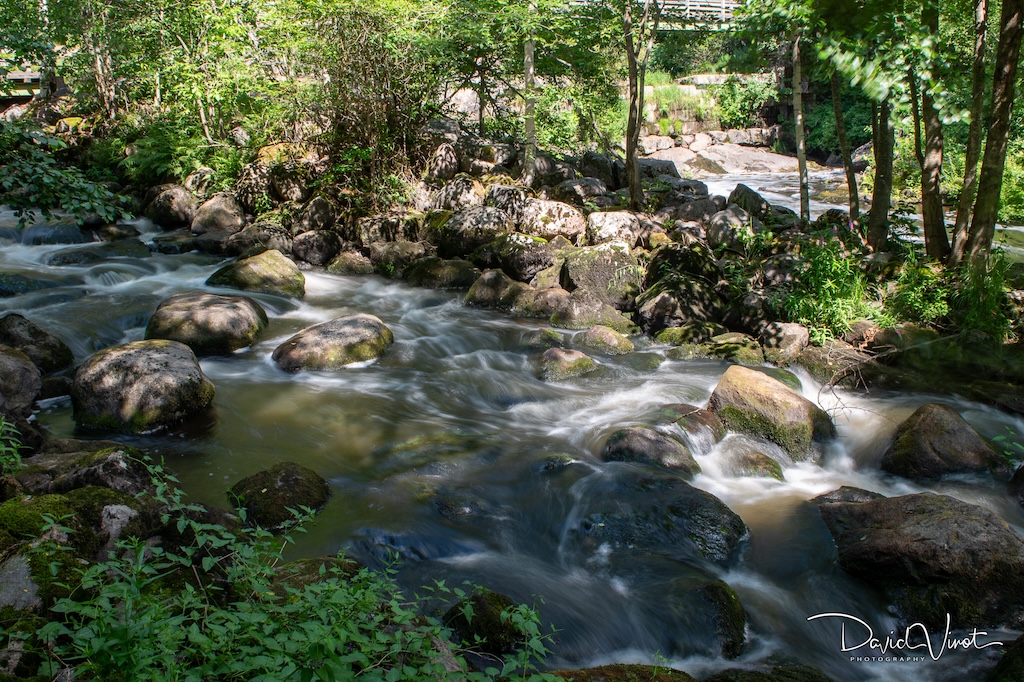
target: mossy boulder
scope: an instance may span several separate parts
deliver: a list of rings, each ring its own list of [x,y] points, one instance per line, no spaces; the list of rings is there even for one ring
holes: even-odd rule
[[[38,327],[23,316],[16,313],[9,313],[0,319],[0,343],[20,350],[37,366],[43,375],[71,368],[74,362],[73,353],[66,343]]]
[[[656,334],[665,328],[680,327],[689,323],[702,323],[720,319],[724,308],[723,300],[714,285],[699,277],[673,273],[662,278],[639,295],[636,300],[637,316],[638,323],[649,334]]]
[[[566,250],[559,275],[560,286],[570,292],[580,289],[587,289],[593,297],[619,310],[632,310],[635,306],[635,300],[640,291],[640,283],[643,279],[644,269],[624,242],[610,242],[600,245]]]
[[[758,436],[777,444],[797,460],[816,459],[816,447],[835,436],[835,429],[831,419],[822,409],[777,380],[754,370],[734,365],[725,372],[711,396],[707,407],[717,414],[730,430]]]
[[[29,357],[19,350],[5,345],[0,345],[0,413],[20,417],[26,417],[31,414],[32,408],[42,388],[42,378],[39,370],[32,362]]]
[[[455,211],[468,206],[478,206],[482,204],[486,195],[485,188],[481,182],[466,175],[459,175],[450,181],[435,194],[431,201],[431,208],[438,210]]]
[[[764,355],[760,346],[757,341],[748,335],[736,332],[729,332],[712,337],[709,341],[697,344],[683,344],[669,351],[668,355],[670,359],[687,360],[698,358],[718,359],[741,364],[756,365],[764,362]]]
[[[550,348],[541,355],[541,373],[543,378],[548,381],[560,381],[585,374],[596,369],[597,365],[593,359],[581,352],[577,351],[558,348]]]
[[[523,233],[548,239],[561,236],[578,245],[586,237],[586,217],[576,208],[566,203],[531,198],[527,200],[522,211],[522,218],[519,229]]]
[[[322,371],[339,369],[351,364],[377,360],[394,341],[394,334],[379,318],[366,314],[356,314],[339,318],[306,328],[277,347],[272,356],[276,364],[285,371],[294,373],[303,370]]]
[[[765,327],[760,336],[760,340],[765,352],[765,357],[768,361],[778,365],[786,365],[792,363],[809,344],[809,330],[803,325],[795,323],[771,322]]]
[[[294,262],[275,248],[227,265],[218,270],[205,281],[208,286],[220,286],[260,293],[266,293],[301,298],[305,297],[305,278]]]
[[[741,445],[731,445],[725,455],[722,467],[725,472],[732,476],[763,478],[772,478],[778,480],[784,480],[784,473],[780,463],[757,447],[754,442],[748,442]]]
[[[907,622],[922,622],[930,629],[943,629],[949,613],[952,629],[1006,626],[1019,630],[1024,624],[1024,540],[1000,518],[984,508],[942,495],[924,493],[850,503],[824,503],[817,506],[838,548],[838,564],[848,572],[885,593]]]
[[[660,466],[677,471],[685,480],[690,480],[701,471],[689,450],[684,444],[672,436],[648,427],[631,427],[613,432],[606,442],[601,457],[605,461],[636,462]]]
[[[401,277],[406,267],[428,255],[432,250],[428,244],[404,240],[397,240],[392,242],[375,242],[369,246],[369,257],[375,272],[385,277],[394,278]]]
[[[196,291],[172,296],[162,302],[150,319],[146,329],[146,339],[166,339],[181,342],[188,346],[198,355],[218,355],[227,354],[252,345],[268,323],[268,317],[263,307],[251,299],[239,296],[225,296]]]
[[[440,255],[447,258],[466,256],[483,246],[492,242],[502,234],[511,231],[512,225],[506,213],[500,209],[486,206],[468,206],[458,210],[442,225],[438,229],[434,239]]]
[[[199,206],[191,223],[191,231],[193,235],[200,235],[210,233],[225,233],[229,235],[239,231],[245,227],[245,210],[232,193],[223,192],[215,195]]]
[[[483,591],[459,602],[448,610],[443,618],[444,625],[452,629],[455,642],[480,652],[499,658],[514,651],[525,642],[525,636],[515,628],[511,619],[507,617],[501,617],[503,612],[507,614],[516,607],[516,603],[508,597],[491,591]]]
[[[145,212],[146,216],[156,224],[166,230],[190,227],[198,209],[198,203],[193,195],[183,186],[174,184],[167,184],[152,188],[148,191]]]
[[[588,329],[596,325],[605,326],[623,334],[635,334],[640,330],[633,321],[601,297],[594,294],[594,290],[589,288],[580,288],[570,293],[551,315],[550,320],[552,325],[570,329]]]
[[[554,670],[551,674],[559,678],[576,682],[698,682],[695,678],[684,672],[661,666],[634,664],[614,664],[591,668],[571,670]]]
[[[501,270],[486,270],[472,285],[465,298],[466,305],[474,307],[493,308],[508,310],[514,309],[521,297],[531,293],[531,286],[513,280]]]
[[[292,242],[291,254],[295,258],[315,266],[325,266],[344,248],[344,243],[338,233],[328,230],[308,230],[295,236]]]
[[[693,589],[711,609],[708,619],[720,643],[720,654],[727,659],[737,658],[741,653],[745,642],[746,616],[745,610],[735,590],[723,580],[714,580]]]
[[[712,337],[728,333],[727,329],[720,324],[708,321],[693,321],[677,327],[664,328],[655,335],[655,340],[659,343],[675,346],[703,343],[709,341]]]
[[[672,420],[687,433],[695,437],[705,437],[712,445],[722,440],[726,435],[726,428],[719,416],[710,410],[687,404],[680,404],[673,407],[671,411]]]
[[[56,520],[74,514],[74,508],[66,496],[57,494],[48,495],[32,495],[9,500],[0,506],[0,531],[5,531],[14,542],[20,542],[37,538],[42,534],[46,515]]]
[[[113,442],[93,441],[55,440],[47,442],[38,454],[25,462],[25,467],[16,474],[16,479],[25,491],[34,494],[61,493],[87,486],[101,486],[128,495],[137,495],[152,489],[152,476],[142,453],[136,449]]]
[[[905,421],[898,427],[893,441],[883,455],[880,465],[884,471],[917,480],[934,479],[950,473],[983,472],[1004,470],[1006,466],[987,441],[983,438],[953,409],[942,404],[928,403],[921,406]]]
[[[1005,647],[1001,658],[995,667],[986,678],[986,682],[1018,682],[1024,679],[1024,636],[1021,636]]]
[[[542,238],[518,233],[510,233],[499,237],[491,246],[497,263],[508,276],[520,282],[531,282],[541,272],[554,266],[558,259],[559,246]]]
[[[75,421],[81,426],[132,433],[144,433],[174,426],[191,417],[205,412],[213,401],[215,387],[202,371],[193,351],[181,342],[162,340],[145,340],[104,349],[90,357],[76,372],[71,395]]]
[[[435,256],[429,256],[416,261],[404,269],[402,276],[406,281],[415,286],[443,289],[469,289],[480,276],[482,272],[468,261],[460,259],[444,260]]]
[[[592,349],[607,355],[618,355],[630,353],[635,350],[634,344],[622,334],[608,327],[600,325],[596,325],[578,336],[577,340],[579,344],[587,348]]]
[[[373,273],[374,269],[372,261],[366,256],[361,253],[354,251],[346,251],[337,255],[327,266],[327,272],[333,275],[347,276],[352,275],[368,275]]]
[[[230,490],[229,496],[235,504],[246,512],[246,524],[268,528],[279,528],[295,518],[290,509],[299,511],[302,506],[319,511],[330,498],[330,489],[326,480],[313,470],[293,462],[282,462],[266,470],[260,471],[237,482]]]

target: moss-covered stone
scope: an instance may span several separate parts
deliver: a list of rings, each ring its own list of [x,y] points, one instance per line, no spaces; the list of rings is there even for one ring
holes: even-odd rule
[[[728,460],[726,467],[730,475],[765,478],[773,478],[777,480],[784,480],[783,470],[780,463],[766,454],[752,450],[735,453]]]
[[[357,314],[342,317],[310,327],[300,332],[277,347],[272,356],[276,364],[287,372],[337,370],[354,363],[371,361],[379,358],[394,341],[394,334],[379,318],[366,314]]]
[[[678,327],[670,327],[663,329],[656,334],[655,340],[659,343],[675,346],[687,344],[696,344],[709,341],[712,337],[727,333],[727,329],[718,323],[707,321],[693,321]]]
[[[557,670],[550,673],[557,677],[576,682],[698,682],[695,678],[684,672],[661,666],[657,666],[633,664],[616,664],[592,668],[572,670]]]
[[[750,336],[745,334],[733,332],[719,335],[712,338],[705,346],[708,357],[715,358],[748,365],[760,364],[764,362],[764,354],[757,340]]]
[[[696,475],[700,473],[701,469],[686,446],[674,437],[651,428],[643,427],[632,427],[614,432],[607,440],[602,452],[602,460],[609,461],[636,462],[661,466],[677,471],[688,481]]]
[[[715,616],[713,625],[722,644],[721,654],[726,658],[733,659],[740,655],[745,641],[746,613],[737,593],[725,581],[715,580],[697,589],[701,595],[715,608]]]
[[[198,355],[216,355],[227,354],[252,345],[269,322],[263,307],[249,298],[238,296],[222,296],[197,291],[174,295],[162,302],[149,321],[146,330],[146,339],[167,339],[181,342],[190,347]]]
[[[484,591],[461,601],[446,612],[443,618],[444,624],[453,630],[456,643],[463,643],[474,650],[499,657],[511,653],[524,642],[524,636],[515,628],[510,619],[502,618],[501,614],[515,608],[516,603],[508,597],[491,591]]]
[[[19,314],[11,313],[0,319],[0,343],[16,348],[24,353],[39,369],[43,375],[69,368],[74,364],[74,355],[66,343],[43,330]]]
[[[910,417],[899,426],[891,444],[883,455],[880,466],[885,471],[913,479],[933,479],[952,473],[1000,471],[1007,467],[990,445],[953,408],[940,404],[928,403],[918,408]]]
[[[50,495],[28,496],[23,498],[10,500],[0,505],[0,530],[6,531],[16,540],[29,540],[39,537],[45,523],[44,515],[56,520],[74,514],[74,507],[65,495],[52,494]]]
[[[459,259],[443,260],[433,255],[416,261],[404,269],[402,275],[404,279],[414,286],[427,287],[443,289],[469,289],[481,274],[480,270],[468,261]]]
[[[560,381],[587,373],[596,369],[597,365],[593,359],[578,351],[566,350],[559,348],[552,348],[544,352],[541,358],[541,376],[548,381]]]
[[[628,338],[611,328],[596,324],[578,337],[579,343],[583,346],[608,355],[618,355],[630,353],[635,350],[635,346]]]
[[[833,437],[836,433],[831,418],[823,410],[780,382],[754,370],[733,365],[726,371],[709,400],[709,408],[719,416],[729,429],[762,437],[782,447],[795,459],[805,460],[815,458],[815,446]]]
[[[206,284],[210,286],[222,286],[249,291],[290,296],[302,299],[305,295],[305,277],[294,263],[278,250],[269,250],[227,265],[217,271],[207,279]]]
[[[246,511],[246,524],[268,528],[278,528],[295,518],[289,508],[298,511],[302,506],[317,510],[321,509],[330,497],[330,489],[327,481],[313,470],[292,462],[282,462],[266,470],[258,472],[241,480],[230,489],[229,496],[236,505]]]
[[[1020,636],[1007,646],[1003,652],[1002,657],[986,679],[986,682],[1019,682],[1024,679],[1024,636]]]

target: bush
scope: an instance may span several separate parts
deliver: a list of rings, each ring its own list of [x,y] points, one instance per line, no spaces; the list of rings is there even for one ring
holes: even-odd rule
[[[716,103],[716,109],[719,120],[724,128],[747,128],[761,123],[761,108],[776,96],[774,85],[754,78],[742,78],[732,75],[723,84],[713,87],[711,91]]]
[[[951,309],[950,317],[960,330],[970,332],[980,332],[990,337],[994,343],[1001,344],[1011,338],[1012,320],[1008,310],[1009,302],[1006,292],[1006,279],[1010,265],[1003,252],[997,250],[992,256],[987,266],[977,266],[969,261],[963,263],[955,273],[950,296]]]
[[[50,609],[57,617],[28,638],[29,649],[48,657],[39,673],[51,677],[61,668],[72,667],[77,680],[302,680],[405,680],[446,678],[454,674],[462,679],[485,680],[500,674],[530,676],[535,659],[548,651],[534,611],[518,605],[506,617],[523,632],[528,647],[505,658],[500,669],[489,670],[486,675],[470,672],[463,658],[444,644],[451,633],[436,620],[418,614],[418,603],[405,600],[389,574],[354,568],[342,559],[322,566],[315,581],[275,581],[275,568],[291,535],[278,539],[262,529],[231,529],[205,520],[209,515],[202,506],[184,503],[174,477],[149,464],[164,525],[180,540],[177,547],[151,546],[140,538],[120,541],[109,559],[83,569],[71,562],[80,577],[69,598],[62,599]],[[439,582],[434,591],[444,597],[466,595]],[[306,508],[291,529],[294,534],[313,513]],[[52,556],[53,542],[43,542],[34,551]],[[462,670],[451,674],[444,665],[454,663]],[[50,524],[68,533],[55,519]]]
[[[892,293],[886,296],[884,302],[887,311],[897,320],[915,322],[931,322],[944,318],[949,312],[949,290],[941,272],[928,264],[920,264],[912,245],[907,244],[905,262],[894,284]]]
[[[841,151],[837,134],[833,106],[830,102],[810,107],[805,115],[806,143],[808,149],[828,154],[833,153],[839,155]],[[852,150],[872,140],[871,125],[871,112],[870,103],[860,98],[842,98],[843,113]]]

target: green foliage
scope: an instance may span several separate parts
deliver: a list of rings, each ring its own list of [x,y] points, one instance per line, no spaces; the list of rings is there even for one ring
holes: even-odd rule
[[[742,49],[743,41],[734,34],[722,31],[697,31],[679,31],[659,32],[653,54],[651,64],[654,69],[670,74],[674,79],[689,75],[719,71],[730,54]]]
[[[830,101],[809,108],[805,114],[806,142],[808,149],[817,150],[827,153],[840,154],[840,146],[836,130],[834,110]],[[871,141],[871,110],[869,102],[862,97],[851,96],[842,99],[843,113],[852,150]]]
[[[753,126],[761,121],[760,114],[761,108],[775,97],[775,89],[773,84],[753,78],[742,78],[734,75],[729,77],[723,84],[713,87],[711,91],[716,102],[716,111],[723,127],[728,128],[744,128]]]
[[[120,206],[125,200],[102,186],[87,179],[79,168],[62,166],[57,162],[56,153],[66,148],[66,144],[60,139],[45,132],[30,121],[0,121],[0,202],[11,206],[21,218],[20,223],[24,224],[34,219],[37,209],[46,217],[51,217],[55,209],[62,209],[81,221],[94,213],[109,223],[127,215]]]
[[[9,421],[4,416],[0,415],[0,475],[8,475],[18,472],[22,467],[21,451],[23,448],[20,431]]]
[[[38,630],[32,647],[48,656],[40,672],[49,677],[62,667],[74,667],[75,679],[111,682],[143,680],[352,680],[425,680],[451,677],[483,681],[491,677],[469,671],[463,658],[443,644],[450,633],[434,619],[420,616],[417,603],[405,600],[390,574],[352,568],[341,560],[320,566],[318,578],[311,582],[275,581],[275,567],[282,559],[282,548],[293,541],[290,533],[279,539],[264,530],[226,527],[209,521],[205,508],[184,501],[176,479],[150,464],[156,500],[161,506],[165,535],[178,540],[153,547],[140,538],[120,541],[108,560],[76,570],[80,577],[67,585],[72,594],[53,605],[54,620]],[[502,662],[502,673],[527,677],[547,650],[535,611],[519,606],[504,614],[525,637],[526,646]],[[307,509],[297,514],[289,533],[300,532],[313,513]],[[52,556],[56,548],[44,541],[34,551]],[[445,663],[459,666],[457,674],[445,669]],[[441,583],[441,596],[450,595]]]
[[[537,99],[535,113],[538,145],[543,148],[566,150],[573,150],[579,145],[579,128],[578,117],[573,109],[572,102],[560,88],[552,86],[543,89]]]
[[[810,329],[813,340],[820,343],[834,336],[840,336],[849,330],[851,322],[857,319],[878,317],[879,309],[868,302],[866,297],[868,290],[866,279],[853,260],[842,253],[843,247],[838,241],[830,240],[809,245],[802,253],[805,259],[796,276],[796,282],[792,290],[782,298],[781,305],[782,311],[790,320],[804,324]]]
[[[1016,224],[1024,223],[1024,143],[1017,139],[1010,143],[1007,153],[1000,198],[1000,220]]]
[[[1015,468],[1024,458],[1024,445],[1016,439],[1017,435],[1013,430],[1007,427],[1007,434],[998,436],[991,439],[993,443],[998,446],[997,453],[1003,460],[1007,464]]]
[[[905,262],[894,284],[892,293],[884,297],[884,304],[887,311],[899,320],[915,322],[932,322],[945,317],[949,311],[949,291],[941,272],[929,265],[919,263],[913,247],[908,247]]]
[[[980,332],[986,335],[996,344],[1002,344],[1011,337],[1012,321],[1008,309],[1009,302],[1006,293],[1006,279],[1010,265],[1002,251],[996,251],[984,267],[965,261],[955,273],[950,294],[950,317],[959,329],[966,332]]]

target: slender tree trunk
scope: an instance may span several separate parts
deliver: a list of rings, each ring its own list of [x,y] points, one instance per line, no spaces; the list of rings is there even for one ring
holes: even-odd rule
[[[485,114],[486,102],[486,86],[485,73],[482,68],[479,75],[479,82],[478,97],[479,101],[478,120],[478,131],[481,136],[484,135]]]
[[[800,188],[800,216],[802,221],[806,223],[810,220],[809,203],[809,186],[806,151],[802,89],[802,68],[800,50],[800,36],[795,30],[792,35],[793,83],[793,103],[795,118],[795,130]]]
[[[953,245],[949,259],[949,265],[956,266],[962,259],[968,242],[968,228],[977,188],[977,178],[978,164],[981,154],[984,129],[983,122],[985,61],[988,0],[975,0],[974,14],[975,24],[975,44],[972,77],[971,121],[969,129],[965,161],[964,177],[955,220]]]
[[[925,161],[923,148],[921,138],[921,118],[919,102],[919,97],[916,76],[913,70],[909,69],[907,73],[910,92],[910,104],[913,124],[914,138],[914,152],[919,168],[923,169]]]
[[[973,219],[970,230],[968,244],[971,260],[976,264],[985,264],[990,253],[998,211],[1006,153],[1009,139],[1010,124],[1021,40],[1023,34],[1024,0],[1003,0],[1000,34],[996,54],[992,101],[992,118],[983,156]]]
[[[640,76],[637,51],[635,46],[633,20],[631,14],[631,2],[625,2],[622,19],[627,58],[628,86],[628,109],[626,139],[626,150],[625,169],[630,196],[629,208],[634,211],[640,211],[644,202],[640,173],[638,153],[640,128],[641,104],[643,85]]]
[[[891,117],[892,106],[887,99],[873,108],[873,126],[875,140],[873,147],[875,166],[875,177],[868,226],[868,243],[875,252],[886,250],[888,235],[888,215],[891,201],[893,165],[894,133]]]
[[[833,71],[831,77],[831,88],[836,129],[840,147],[840,152],[844,166],[849,192],[849,209],[850,219],[853,224],[859,221],[859,195],[856,175],[853,165],[852,150],[848,135],[840,97],[840,83],[838,71]]]
[[[927,257],[936,261],[945,261],[950,253],[950,249],[941,194],[941,171],[944,148],[943,127],[941,119],[927,83],[925,83],[921,94],[921,112],[923,120],[925,139],[921,186],[923,227]],[[922,23],[936,40],[939,35],[939,13],[937,3],[926,0],[922,13]]]
[[[43,57],[43,62],[40,66],[40,87],[36,95],[37,99],[45,99],[51,96],[54,90],[54,83],[56,76],[55,64],[53,63],[54,55],[52,42]],[[49,38],[50,29],[49,22],[49,11],[48,0],[40,0],[38,8],[42,26],[42,30],[45,38]]]
[[[535,91],[535,75],[534,62],[535,40],[532,35],[524,42],[525,110],[524,119],[526,138],[524,165],[521,180],[525,186],[531,187],[535,178],[536,166],[537,143],[535,113],[536,98]],[[532,3],[529,10],[535,11],[535,7]]]

